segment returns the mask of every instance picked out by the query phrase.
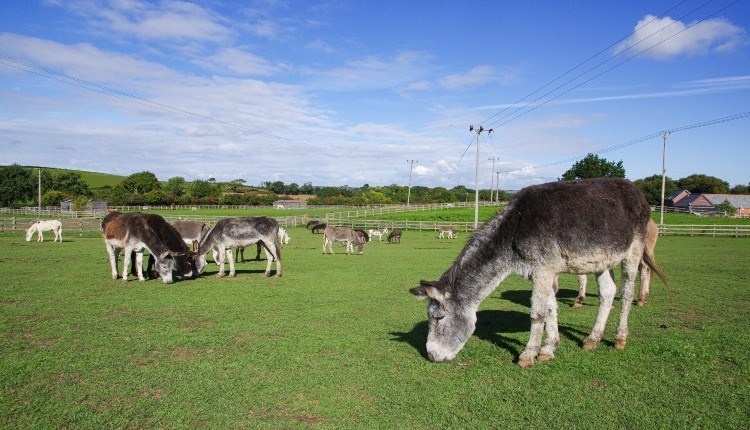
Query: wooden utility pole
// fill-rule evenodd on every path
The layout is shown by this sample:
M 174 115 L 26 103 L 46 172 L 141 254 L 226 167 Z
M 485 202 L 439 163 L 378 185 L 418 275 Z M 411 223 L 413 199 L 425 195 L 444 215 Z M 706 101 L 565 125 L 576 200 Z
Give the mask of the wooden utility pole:
M 490 157 L 487 159 L 492 161 L 492 163 L 491 178 L 491 189 L 490 187 L 491 193 L 490 200 L 488 201 L 492 202 L 493 200 L 493 191 L 495 187 L 494 178 L 492 174 L 494 172 L 495 168 L 495 162 L 496 158 L 494 157 Z
M 668 132 L 662 132 L 663 144 L 663 165 L 662 180 L 661 195 L 660 218 L 660 226 L 663 226 L 664 222 L 664 215 L 665 193 L 666 165 L 666 153 L 667 143 L 670 133 Z
M 41 168 L 39 168 L 38 171 L 38 213 L 41 213 Z
M 499 204 L 499 178 L 500 170 L 495 171 L 497 179 L 496 180 L 496 194 L 495 192 L 496 201 L 495 199 L 496 204 Z
M 476 166 L 475 169 L 475 211 L 474 230 L 478 229 L 479 207 L 479 164 L 480 142 L 480 136 L 482 132 L 487 131 L 488 134 L 494 130 L 490 129 L 485 130 L 482 125 L 477 128 L 470 124 L 469 130 L 472 132 L 476 132 L 477 136 Z
M 410 206 L 410 195 L 411 187 L 412 175 L 413 167 L 415 163 L 418 163 L 418 160 L 408 160 L 406 161 L 410 163 L 410 172 L 408 189 L 407 202 L 407 206 Z

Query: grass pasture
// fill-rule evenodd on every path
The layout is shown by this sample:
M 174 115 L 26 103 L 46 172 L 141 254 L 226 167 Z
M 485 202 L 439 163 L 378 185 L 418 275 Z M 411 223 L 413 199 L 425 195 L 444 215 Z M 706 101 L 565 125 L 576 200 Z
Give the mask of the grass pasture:
M 570 307 L 577 293 L 575 276 L 562 276 L 559 297 L 560 346 L 555 360 L 526 371 L 513 364 L 528 339 L 530 283 L 512 275 L 480 307 L 476 332 L 453 363 L 431 363 L 425 358 L 426 306 L 406 292 L 420 280 L 437 278 L 455 257 L 466 239 L 438 241 L 435 232 L 405 232 L 402 245 L 368 244 L 363 256 L 321 255 L 322 236 L 294 227 L 291 242 L 282 250 L 283 278 L 263 278 L 264 262 L 239 263 L 236 278 L 215 278 L 216 266 L 211 264 L 199 279 L 166 285 L 156 281 L 124 283 L 110 279 L 108 261 L 101 238 L 66 238 L 64 243 L 24 242 L 22 234 L 0 234 L 0 346 L 0 428 L 270 428 L 606 428 L 746 428 L 750 415 L 750 290 L 750 242 L 746 239 L 662 237 L 657 245 L 656 258 L 673 283 L 667 288 L 655 279 L 649 304 L 631 312 L 629 344 L 622 352 L 612 347 L 620 303 L 613 309 L 603 343 L 593 352 L 579 347 L 594 322 L 598 303 L 595 284 L 589 288 L 586 305 L 577 311 Z

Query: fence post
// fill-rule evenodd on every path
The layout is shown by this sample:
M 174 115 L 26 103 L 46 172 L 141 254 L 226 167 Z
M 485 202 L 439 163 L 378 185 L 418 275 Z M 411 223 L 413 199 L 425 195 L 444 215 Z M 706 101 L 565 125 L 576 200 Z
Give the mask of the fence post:
M 16 230 L 16 218 L 14 217 L 12 217 L 12 231 L 15 232 Z
M 79 237 L 82 237 L 83 229 L 83 219 L 81 218 L 79 218 Z

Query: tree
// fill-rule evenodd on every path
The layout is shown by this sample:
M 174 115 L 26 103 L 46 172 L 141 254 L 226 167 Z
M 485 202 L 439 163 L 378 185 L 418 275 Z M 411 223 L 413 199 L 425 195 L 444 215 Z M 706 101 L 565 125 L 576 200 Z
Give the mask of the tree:
M 53 176 L 52 189 L 59 191 L 71 197 L 80 196 L 88 197 L 92 195 L 88 185 L 83 179 L 82 175 L 78 172 L 63 172 Z
M 0 207 L 12 206 L 21 203 L 28 203 L 33 200 L 36 189 L 35 183 L 32 179 L 32 175 L 30 170 L 24 168 L 17 164 L 0 167 Z
M 120 184 L 126 192 L 133 194 L 144 194 L 154 190 L 161 190 L 161 184 L 153 173 L 146 171 L 133 174 L 124 179 Z
M 694 174 L 678 180 L 678 186 L 691 192 L 692 193 L 711 193 L 724 194 L 729 192 L 729 184 L 721 179 L 703 174 Z
M 750 188 L 746 185 L 737 185 L 733 187 L 732 187 L 730 191 L 731 194 L 746 194 L 750 193 Z
M 186 180 L 182 177 L 179 176 L 168 179 L 164 187 L 164 191 L 171 194 L 176 197 L 180 197 L 185 194 L 186 184 Z
M 204 180 L 196 180 L 191 184 L 190 192 L 193 197 L 202 198 L 213 196 L 217 194 L 217 190 L 215 186 L 208 181 Z
M 634 183 L 645 196 L 649 204 L 654 205 L 661 205 L 661 187 L 662 179 L 661 175 L 653 175 L 648 177 L 634 181 Z M 679 188 L 675 182 L 675 181 L 668 177 L 665 178 L 665 198 Z
M 59 206 L 61 202 L 66 199 L 66 195 L 59 191 L 55 190 L 47 190 L 42 196 L 42 206 Z
M 729 201 L 725 199 L 722 203 L 715 205 L 715 210 L 716 208 L 717 213 L 722 213 L 726 215 L 730 216 L 735 214 L 737 210 Z
M 310 195 L 314 193 L 314 188 L 311 182 L 305 182 L 299 189 L 299 193 L 302 194 Z
M 615 163 L 599 157 L 598 155 L 590 153 L 581 160 L 577 162 L 567 171 L 563 174 L 562 178 L 566 180 L 604 177 L 621 178 L 625 178 L 625 170 L 622 161 Z

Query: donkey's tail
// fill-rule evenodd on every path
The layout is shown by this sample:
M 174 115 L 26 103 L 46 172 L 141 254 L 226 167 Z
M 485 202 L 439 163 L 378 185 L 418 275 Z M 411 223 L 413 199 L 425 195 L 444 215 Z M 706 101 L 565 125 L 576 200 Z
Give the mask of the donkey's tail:
M 669 280 L 667 276 L 663 273 L 654 260 L 650 254 L 644 251 L 642 259 L 645 264 L 654 272 L 656 273 L 665 285 L 669 286 Z

